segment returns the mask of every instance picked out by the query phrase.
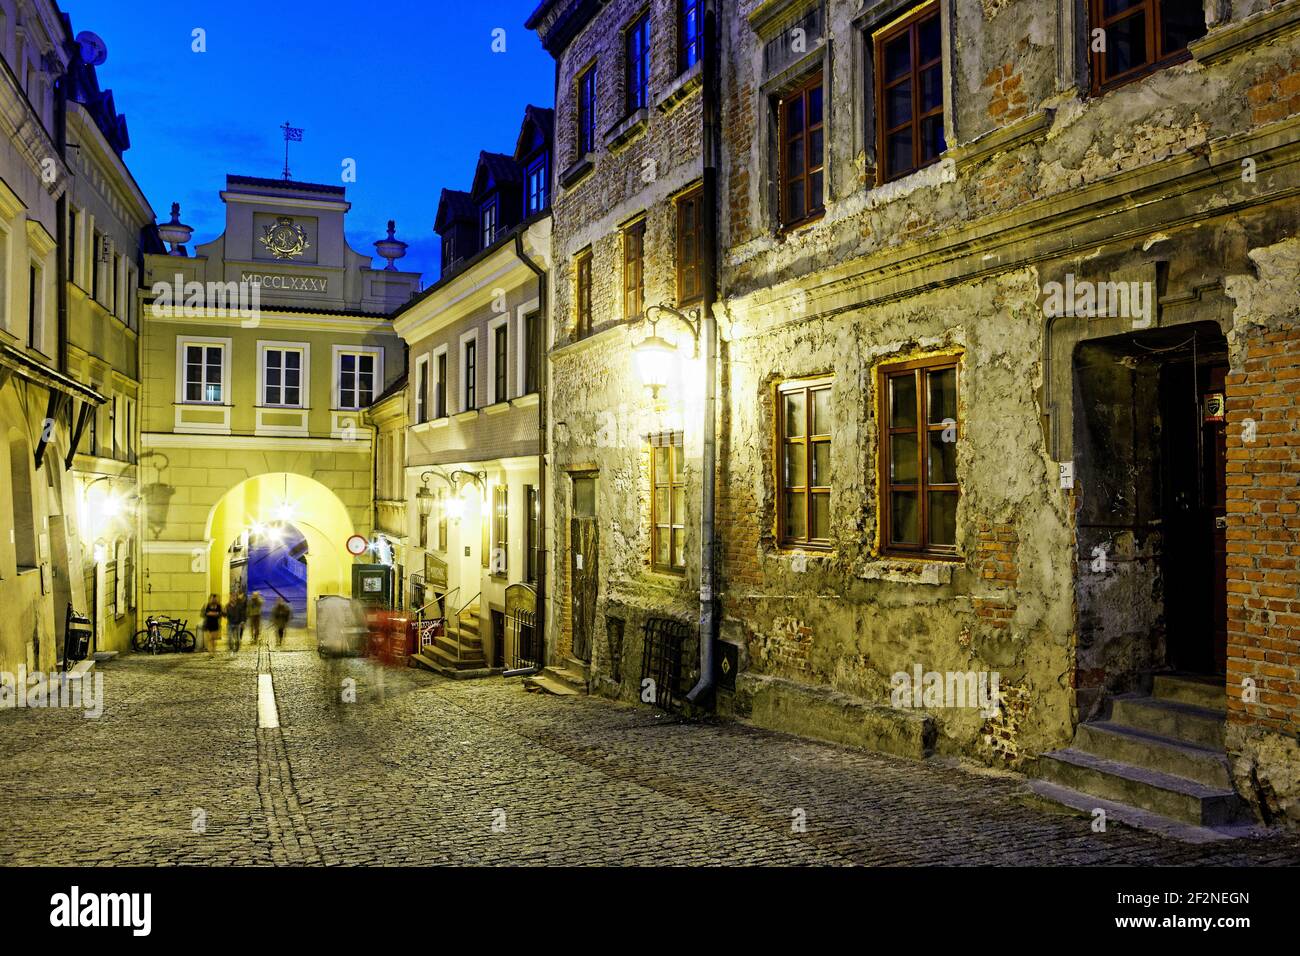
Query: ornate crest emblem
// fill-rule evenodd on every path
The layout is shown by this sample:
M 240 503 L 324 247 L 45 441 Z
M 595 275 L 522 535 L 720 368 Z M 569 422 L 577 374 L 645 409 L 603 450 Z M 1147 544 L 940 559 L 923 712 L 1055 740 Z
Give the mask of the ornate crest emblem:
M 290 217 L 278 217 L 276 224 L 266 226 L 259 241 L 278 259 L 291 259 L 302 255 L 310 246 L 306 232 L 301 226 L 296 226 Z

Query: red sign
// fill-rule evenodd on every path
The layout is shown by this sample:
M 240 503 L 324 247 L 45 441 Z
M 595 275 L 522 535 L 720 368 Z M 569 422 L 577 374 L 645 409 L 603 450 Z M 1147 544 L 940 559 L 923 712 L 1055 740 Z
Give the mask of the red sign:
M 365 553 L 369 547 L 369 542 L 364 536 L 358 535 L 353 535 L 348 540 L 346 544 L 347 549 L 353 556 L 359 556 Z

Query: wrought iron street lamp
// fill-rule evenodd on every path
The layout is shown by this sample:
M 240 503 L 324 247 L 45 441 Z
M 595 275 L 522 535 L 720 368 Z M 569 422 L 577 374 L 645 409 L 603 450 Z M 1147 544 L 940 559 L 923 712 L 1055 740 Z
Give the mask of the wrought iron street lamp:
M 657 334 L 657 327 L 661 314 L 680 320 L 691 332 L 694 349 L 698 351 L 700 328 L 700 316 L 697 310 L 685 313 L 663 303 L 646 308 L 646 317 L 650 324 L 650 335 L 634 348 L 634 359 L 638 374 L 642 382 L 651 392 L 653 398 L 658 399 L 660 391 L 669 384 L 676 367 L 678 351 L 674 343 L 668 341 Z

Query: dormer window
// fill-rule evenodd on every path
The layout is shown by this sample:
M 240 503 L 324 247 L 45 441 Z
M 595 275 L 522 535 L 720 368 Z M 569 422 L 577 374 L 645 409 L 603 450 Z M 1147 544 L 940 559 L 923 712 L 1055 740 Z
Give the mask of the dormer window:
M 545 209 L 548 204 L 548 169 L 547 154 L 543 153 L 532 161 L 527 167 L 526 184 L 527 188 L 526 201 L 526 215 L 530 216 Z
M 444 269 L 448 268 L 456 260 L 455 239 L 455 235 L 454 231 L 450 231 L 442 237 L 443 263 Z
M 494 242 L 497 233 L 498 223 L 499 202 L 497 197 L 493 197 L 484 203 L 481 208 L 480 218 L 481 228 L 481 242 L 482 248 L 486 249 Z

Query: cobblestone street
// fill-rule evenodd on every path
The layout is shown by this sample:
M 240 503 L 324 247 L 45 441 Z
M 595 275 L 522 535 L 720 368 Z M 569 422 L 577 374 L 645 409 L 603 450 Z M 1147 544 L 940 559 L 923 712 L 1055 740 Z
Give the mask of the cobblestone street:
M 592 699 L 526 695 L 518 684 L 497 679 L 456 683 L 416 670 L 386 670 L 381 687 L 364 661 L 340 661 L 331 679 L 356 678 L 357 703 L 339 703 L 325 688 L 331 669 L 309 650 L 262 651 L 247 648 L 239 655 L 135 656 L 103 664 L 105 710 L 100 719 L 85 719 L 78 710 L 19 710 L 0 713 L 0 769 L 6 798 L 0 805 L 0 864 L 122 864 L 747 864 L 818 865 L 1295 863 L 1300 860 L 1300 841 L 1280 836 L 1191 847 L 1113 823 L 1106 833 L 1092 833 L 1089 819 L 1033 800 L 1018 777 L 919 764 L 727 724 L 686 724 L 660 712 Z M 259 656 L 272 672 L 281 728 L 257 729 Z

